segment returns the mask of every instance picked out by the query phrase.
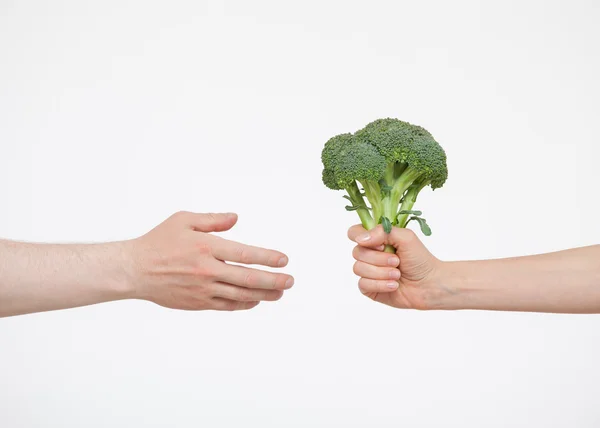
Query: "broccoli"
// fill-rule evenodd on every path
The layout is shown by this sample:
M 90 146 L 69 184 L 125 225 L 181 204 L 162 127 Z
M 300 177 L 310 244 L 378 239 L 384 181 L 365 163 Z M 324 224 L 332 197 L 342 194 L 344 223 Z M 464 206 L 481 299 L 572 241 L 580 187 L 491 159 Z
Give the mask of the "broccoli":
M 430 235 L 431 231 L 421 212 L 412 209 L 419 193 L 428 184 L 433 189 L 442 187 L 447 178 L 446 154 L 442 148 L 428 131 L 421 127 L 395 119 L 387 118 L 374 121 L 352 135 L 348 133 L 335 136 L 327 141 L 322 152 L 323 171 L 322 176 L 323 182 L 328 188 L 336 190 L 346 190 L 345 198 L 352 204 L 345 207 L 349 211 L 356 211 L 365 229 L 372 229 L 380 223 L 388 234 L 393 226 L 404 228 L 411 221 L 417 221 L 425 235 Z M 394 253 L 393 247 L 387 246 L 385 251 Z

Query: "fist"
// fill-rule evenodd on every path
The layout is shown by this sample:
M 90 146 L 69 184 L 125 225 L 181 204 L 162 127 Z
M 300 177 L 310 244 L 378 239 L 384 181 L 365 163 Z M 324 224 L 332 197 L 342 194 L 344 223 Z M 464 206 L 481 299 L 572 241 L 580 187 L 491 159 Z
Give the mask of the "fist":
M 349 229 L 348 234 L 349 238 L 358 244 L 353 251 L 353 256 L 356 260 L 354 267 L 354 273 L 359 276 L 359 287 L 362 293 L 375 301 L 398 308 L 434 309 L 437 296 L 443 292 L 438 280 L 437 275 L 441 262 L 430 253 L 411 229 L 393 228 L 390 234 L 386 234 L 381 225 L 369 231 L 365 230 L 362 226 L 358 225 Z M 396 250 L 396 254 L 391 254 L 383 251 L 385 245 L 392 245 Z

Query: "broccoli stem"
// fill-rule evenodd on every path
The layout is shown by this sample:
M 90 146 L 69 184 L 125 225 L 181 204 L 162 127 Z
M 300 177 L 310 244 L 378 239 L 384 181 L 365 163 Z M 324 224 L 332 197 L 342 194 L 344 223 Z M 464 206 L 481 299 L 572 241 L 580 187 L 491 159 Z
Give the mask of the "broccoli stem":
M 371 229 L 377 226 L 379 220 L 384 214 L 384 203 L 381 197 L 381 188 L 378 183 L 371 181 L 364 180 L 361 184 L 365 190 L 365 193 L 371 205 L 372 210 L 373 214 L 372 221 L 373 219 L 373 227 L 366 227 L 363 220 L 363 226 L 367 229 Z M 396 251 L 394 247 L 386 244 L 384 251 L 388 253 L 395 253 Z M 394 220 L 390 218 L 390 221 Z
M 417 199 L 417 197 L 420 192 L 428 183 L 414 183 L 408 190 L 404 196 L 403 200 L 398 212 L 405 210 L 411 210 Z M 397 216 L 397 221 L 398 227 L 405 228 L 408 221 L 409 214 L 402 214 Z
M 387 167 L 385 174 L 384 179 L 388 185 L 393 185 L 393 184 L 396 179 L 395 172 L 396 162 L 390 162 Z
M 403 196 L 410 189 L 413 184 L 420 176 L 419 172 L 403 164 L 393 163 L 388 166 L 385 175 L 387 184 L 391 185 L 392 189 L 389 194 L 383 200 L 383 216 L 385 216 L 391 221 L 393 226 L 402 227 L 406 226 L 406 218 L 401 221 L 397 221 L 398 213 L 398 207 Z M 407 207 L 410 203 L 410 208 L 401 208 L 399 209 L 411 209 L 416 199 L 416 193 L 413 197 L 405 198 L 403 203 Z M 386 245 L 384 252 L 391 253 L 395 253 L 396 249 L 392 246 Z M 418 187 L 417 192 L 423 187 Z M 393 179 L 389 181 L 391 176 Z
M 412 209 L 419 192 L 424 186 L 416 182 L 422 174 L 403 163 L 389 163 L 384 175 L 385 184 L 392 188 L 384 197 L 379 183 L 367 180 L 360 182 L 371 205 L 373 216 L 369 211 L 356 182 L 352 182 L 346 189 L 353 206 L 358 207 L 357 212 L 365 229 L 369 230 L 376 227 L 382 217 L 387 217 L 394 226 L 404 228 L 408 220 L 408 214 L 397 215 L 399 211 Z M 394 246 L 386 245 L 384 251 L 388 253 L 396 253 Z M 402 203 L 399 209 L 401 199 Z
M 359 207 L 356 211 L 360 218 L 362 224 L 364 228 L 368 230 L 372 229 L 376 227 L 377 223 L 370 214 L 362 195 L 355 181 L 353 181 L 346 189 L 351 200 L 354 206 Z
M 416 201 L 416 195 L 412 187 L 406 194 L 399 208 L 398 212 L 405 210 L 408 211 L 412 209 Z M 402 228 L 406 227 L 407 221 L 408 223 L 408 218 L 409 214 L 398 214 L 397 217 L 397 223 L 398 227 Z
M 392 189 L 389 195 L 385 197 L 383 201 L 384 205 L 384 213 L 383 215 L 389 218 L 393 225 L 397 225 L 396 218 L 401 198 L 413 183 L 421 174 L 408 166 L 402 172 L 402 174 L 391 183 Z M 392 164 L 392 166 L 387 168 L 393 172 L 396 166 Z
M 373 218 L 377 223 L 383 214 L 383 205 L 381 197 L 381 189 L 378 183 L 372 181 L 364 180 L 360 182 L 364 189 L 367 198 L 370 203 L 372 210 Z

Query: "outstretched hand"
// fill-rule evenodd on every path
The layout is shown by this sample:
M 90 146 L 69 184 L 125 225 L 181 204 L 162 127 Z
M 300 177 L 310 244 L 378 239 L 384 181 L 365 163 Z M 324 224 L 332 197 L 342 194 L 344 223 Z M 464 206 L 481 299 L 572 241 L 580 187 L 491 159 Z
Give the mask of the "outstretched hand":
M 224 239 L 210 233 L 230 230 L 237 221 L 237 214 L 204 214 L 181 212 L 172 216 L 145 235 L 130 242 L 129 249 L 135 266 L 132 276 L 136 297 L 154 302 L 168 308 L 195 310 L 211 309 L 218 310 L 234 310 L 251 309 L 263 301 L 274 301 L 281 298 L 284 290 L 290 288 L 294 283 L 292 276 L 226 263 L 231 262 L 248 265 L 254 264 L 277 268 L 287 266 L 288 257 L 281 252 L 247 245 Z
M 390 234 L 386 234 L 381 225 L 369 231 L 365 230 L 360 224 L 349 228 L 348 237 L 358 244 L 353 251 L 353 256 L 356 260 L 354 267 L 354 273 L 360 277 L 359 286 L 362 293 L 375 301 L 398 308 L 433 309 L 438 295 L 447 293 L 438 284 L 436 276 L 441 262 L 429 252 L 412 230 L 401 228 L 393 228 Z M 392 245 L 396 250 L 396 254 L 391 254 L 383 251 L 385 245 Z

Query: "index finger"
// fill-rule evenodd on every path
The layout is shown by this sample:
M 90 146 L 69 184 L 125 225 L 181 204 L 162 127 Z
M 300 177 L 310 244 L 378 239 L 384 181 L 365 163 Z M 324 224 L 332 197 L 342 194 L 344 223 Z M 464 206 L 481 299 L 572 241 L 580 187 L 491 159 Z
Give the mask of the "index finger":
M 379 225 L 375 228 L 368 231 L 360 225 L 356 225 L 351 227 L 348 231 L 348 236 L 350 240 L 357 243 L 361 246 L 369 248 L 378 249 L 383 246 L 386 242 L 386 235 L 381 225 Z
M 288 261 L 288 257 L 284 254 L 278 251 L 252 246 L 217 237 L 212 246 L 212 255 L 219 260 L 245 264 L 253 264 L 274 267 L 283 267 L 287 265 Z

